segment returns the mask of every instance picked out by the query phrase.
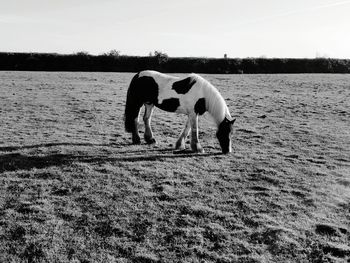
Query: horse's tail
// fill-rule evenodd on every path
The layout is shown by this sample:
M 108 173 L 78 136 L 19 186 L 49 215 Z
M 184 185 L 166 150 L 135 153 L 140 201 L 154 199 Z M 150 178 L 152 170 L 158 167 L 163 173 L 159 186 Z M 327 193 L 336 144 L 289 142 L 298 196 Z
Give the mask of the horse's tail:
M 142 105 L 142 101 L 139 99 L 139 95 L 137 91 L 138 87 L 138 82 L 139 74 L 136 74 L 133 78 L 129 86 L 127 93 L 125 110 L 124 117 L 124 123 L 126 132 L 132 132 L 136 130 L 137 128 L 135 123 L 135 119 L 139 116 L 140 109 Z

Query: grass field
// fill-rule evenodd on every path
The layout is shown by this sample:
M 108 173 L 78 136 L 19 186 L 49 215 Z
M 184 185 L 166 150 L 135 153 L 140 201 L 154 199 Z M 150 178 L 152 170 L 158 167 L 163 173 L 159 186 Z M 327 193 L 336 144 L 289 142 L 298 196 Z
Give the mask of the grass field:
M 220 147 L 215 137 L 215 128 L 205 119 L 200 119 L 200 141 L 205 150 L 204 154 L 175 154 L 172 148 L 185 122 L 186 117 L 156 110 L 153 119 L 153 127 L 158 144 L 151 146 L 145 144 L 134 146 L 123 128 L 123 113 L 127 88 L 133 74 L 123 73 L 56 73 L 34 72 L 0 72 L 0 262 L 348 262 L 350 256 L 350 75 L 204 75 L 223 95 L 236 121 L 231 155 L 220 155 Z

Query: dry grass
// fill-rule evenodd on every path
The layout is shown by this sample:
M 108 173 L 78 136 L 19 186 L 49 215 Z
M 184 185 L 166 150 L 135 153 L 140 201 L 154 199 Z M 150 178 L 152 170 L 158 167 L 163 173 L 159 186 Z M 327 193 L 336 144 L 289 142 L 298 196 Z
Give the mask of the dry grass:
M 210 75 L 206 76 L 224 95 L 232 112 L 237 118 L 233 143 L 234 154 L 222 156 L 215 135 L 215 130 L 205 119 L 200 122 L 200 136 L 206 154 L 174 154 L 171 148 L 182 128 L 186 118 L 157 110 L 153 119 L 153 125 L 158 141 L 157 146 L 130 146 L 130 136 L 123 131 L 123 114 L 126 90 L 132 74 L 102 73 L 58 73 L 0 72 L 0 121 L 0 262 L 7 262 L 345 262 L 350 259 L 350 128 L 349 75 Z

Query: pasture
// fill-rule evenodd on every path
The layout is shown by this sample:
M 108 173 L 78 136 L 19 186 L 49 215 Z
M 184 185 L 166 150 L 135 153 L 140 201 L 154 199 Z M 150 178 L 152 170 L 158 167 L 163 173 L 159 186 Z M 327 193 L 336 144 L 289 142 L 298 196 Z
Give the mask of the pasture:
M 199 121 L 199 137 L 205 154 L 173 153 L 173 146 L 183 127 L 186 117 L 156 109 L 152 121 L 157 145 L 131 145 L 131 135 L 124 132 L 123 115 L 127 88 L 134 73 L 58 73 L 36 72 L 0 72 L 0 262 L 347 262 L 350 255 L 350 75 L 202 75 L 218 88 L 236 120 L 232 144 L 233 154 L 222 156 L 213 125 L 203 117 Z

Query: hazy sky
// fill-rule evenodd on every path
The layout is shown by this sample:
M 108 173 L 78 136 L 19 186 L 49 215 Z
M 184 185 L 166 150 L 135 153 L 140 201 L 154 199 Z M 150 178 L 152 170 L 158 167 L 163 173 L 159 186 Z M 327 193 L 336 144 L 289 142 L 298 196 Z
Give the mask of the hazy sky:
M 313 58 L 317 56 L 340 58 L 350 58 L 350 0 L 191 0 L 43 0 L 0 0 L 0 52 L 45 52 L 72 53 L 80 51 L 86 51 L 92 54 L 100 54 L 115 49 L 126 55 L 148 55 L 150 51 L 159 50 L 171 56 L 189 56 L 222 57 L 226 52 L 229 57 L 286 57 Z

